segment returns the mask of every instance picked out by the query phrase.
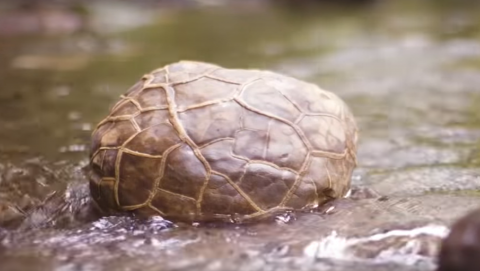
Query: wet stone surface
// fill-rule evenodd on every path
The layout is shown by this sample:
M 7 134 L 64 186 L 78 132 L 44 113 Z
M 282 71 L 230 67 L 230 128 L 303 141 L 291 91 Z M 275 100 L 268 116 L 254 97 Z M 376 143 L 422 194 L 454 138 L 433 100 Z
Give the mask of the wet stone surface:
M 34 35 L 31 31 L 0 36 L 0 261 L 3 270 L 221 270 L 434 270 L 440 241 L 447 233 L 452 222 L 480 205 L 480 88 L 480 9 L 474 1 L 419 2 L 408 1 L 371 2 L 363 6 L 298 9 L 260 5 L 253 8 L 205 7 L 191 10 L 149 9 L 147 16 L 140 5 L 86 4 L 81 23 L 89 25 L 82 31 L 77 31 L 79 20 L 65 33 L 60 32 Z M 365 188 L 351 198 L 337 201 L 317 212 L 285 215 L 256 225 L 174 225 L 158 218 L 140 222 L 128 217 L 97 218 L 82 207 L 88 206 L 88 189 L 82 169 L 86 162 L 91 130 L 118 98 L 145 72 L 180 59 L 189 59 L 214 62 L 228 67 L 267 68 L 313 82 L 338 94 L 351 107 L 360 127 L 358 162 L 352 181 L 355 187 Z M 127 16 L 137 16 L 132 25 L 121 24 Z M 109 22 L 100 19 L 114 13 Z M 5 12 L 0 12 L 0 22 L 6 18 Z

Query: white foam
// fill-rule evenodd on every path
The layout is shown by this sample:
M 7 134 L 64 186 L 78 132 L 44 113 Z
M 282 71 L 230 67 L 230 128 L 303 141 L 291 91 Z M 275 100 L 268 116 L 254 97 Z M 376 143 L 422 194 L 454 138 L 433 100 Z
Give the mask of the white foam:
M 393 230 L 383 233 L 357 238 L 351 238 L 339 236 L 336 231 L 332 231 L 331 234 L 321 240 L 312 242 L 304 248 L 304 254 L 309 257 L 356 261 L 392 262 L 410 265 L 414 265 L 420 261 L 433 263 L 434 259 L 421 255 L 420 251 L 422 247 L 420 239 L 414 239 L 421 235 L 425 235 L 440 238 L 446 237 L 450 231 L 446 226 L 433 224 L 407 230 Z M 360 258 L 354 255 L 351 249 L 354 245 L 375 241 L 380 241 L 390 237 L 408 237 L 413 239 L 406 242 L 404 246 L 388 248 L 382 251 L 374 258 L 370 259 L 364 258 Z
M 336 231 L 332 231 L 332 233 L 319 241 L 314 241 L 305 247 L 304 252 L 307 256 L 317 258 L 329 258 L 340 259 L 351 258 L 347 254 L 346 249 L 351 245 L 351 241 L 343 237 L 339 237 Z
M 411 229 L 407 230 L 395 230 L 389 231 L 385 233 L 377 234 L 365 238 L 361 238 L 358 240 L 373 241 L 378 241 L 384 239 L 388 237 L 415 237 L 422 234 L 429 235 L 442 238 L 446 236 L 449 232 L 449 230 L 446 226 L 440 225 L 427 225 L 425 226 Z
M 344 198 L 350 198 L 352 193 L 352 189 L 350 188 L 344 196 Z

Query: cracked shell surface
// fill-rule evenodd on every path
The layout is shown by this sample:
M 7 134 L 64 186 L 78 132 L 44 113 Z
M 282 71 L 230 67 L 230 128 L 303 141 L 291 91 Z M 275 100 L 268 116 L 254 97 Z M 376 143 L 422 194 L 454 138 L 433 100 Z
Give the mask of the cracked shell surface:
M 98 124 L 92 135 L 90 155 L 90 191 L 95 204 L 107 214 L 132 212 L 140 216 L 159 215 L 167 219 L 189 222 L 214 221 L 246 221 L 289 210 L 308 209 L 345 195 L 349 189 L 352 172 L 356 165 L 357 126 L 351 111 L 339 97 L 312 84 L 269 71 L 255 70 L 229 69 L 212 64 L 192 61 L 180 61 L 153 71 L 134 84 L 111 109 L 108 116 Z

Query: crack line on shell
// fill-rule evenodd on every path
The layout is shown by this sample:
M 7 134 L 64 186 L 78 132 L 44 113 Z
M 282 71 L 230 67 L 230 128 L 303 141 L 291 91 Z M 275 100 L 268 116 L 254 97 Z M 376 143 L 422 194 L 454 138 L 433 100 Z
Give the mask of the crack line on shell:
M 123 151 L 123 148 L 141 132 L 136 132 L 127 139 L 120 147 L 117 153 L 116 159 L 115 162 L 115 175 L 116 181 L 114 185 L 114 198 L 116 203 L 119 208 L 122 208 L 119 200 L 118 189 L 119 191 L 120 173 L 120 164 Z
M 263 156 L 262 158 L 265 160 L 267 160 L 268 150 L 269 150 L 270 136 L 271 130 L 273 119 L 269 119 L 267 127 L 266 140 L 265 149 L 264 147 Z
M 153 188 L 151 192 L 150 191 L 149 196 L 145 202 L 140 204 L 130 205 L 125 206 L 121 207 L 125 210 L 129 210 L 130 211 L 141 208 L 146 206 L 150 206 L 152 201 L 154 198 L 159 189 L 160 182 L 163 177 L 165 169 L 165 162 L 168 157 L 168 156 L 172 151 L 181 146 L 180 142 L 177 144 L 172 146 L 166 150 L 165 149 L 164 153 L 160 156 L 156 158 L 161 158 L 159 174 L 159 177 L 154 180 Z M 141 154 L 143 153 L 138 153 Z M 143 155 L 138 155 L 141 156 Z
M 262 160 L 259 160 L 249 159 L 245 157 L 235 154 L 233 152 L 231 153 L 232 157 L 248 162 L 246 163 L 248 164 L 261 164 L 273 167 L 274 168 L 279 170 L 283 170 L 291 172 L 295 174 L 297 174 L 299 173 L 295 170 L 287 167 L 283 167 L 279 166 L 274 163 Z
M 138 124 L 135 120 L 133 116 L 132 118 L 131 116 L 130 121 L 134 127 L 134 129 L 138 132 L 140 132 L 142 130 Z
M 303 180 L 304 175 L 306 172 L 310 164 L 311 164 L 310 153 L 307 153 L 307 154 L 301 168 L 298 173 L 296 179 L 294 183 L 287 193 L 282 201 L 279 205 L 280 206 L 285 206 L 285 205 L 292 196 L 295 191 L 296 191 Z
M 303 111 L 298 105 L 298 104 L 291 100 L 284 92 L 277 88 L 273 87 L 278 93 L 279 93 L 286 99 L 301 113 L 303 113 Z
M 222 177 L 226 179 L 229 184 L 246 200 L 248 201 L 253 208 L 259 212 L 264 213 L 265 211 L 258 206 L 241 188 L 226 175 L 222 173 L 212 170 L 212 174 L 214 174 Z M 243 179 L 243 174 L 242 177 Z
M 328 168 L 328 162 L 329 162 L 327 159 L 326 164 L 324 164 L 324 168 L 326 171 L 328 179 L 328 189 L 331 189 L 332 187 L 332 181 L 330 172 Z
M 190 110 L 195 109 L 201 108 L 213 105 L 220 104 L 226 102 L 233 101 L 234 98 L 232 97 L 228 97 L 228 98 L 212 100 L 201 103 L 191 105 L 187 107 L 183 108 L 177 110 L 177 113 L 182 113 Z
M 169 107 L 170 118 L 169 119 L 174 128 L 177 132 L 182 140 L 192 149 L 195 155 L 200 161 L 203 165 L 206 171 L 205 178 L 203 185 L 202 184 L 203 191 L 201 190 L 196 201 L 197 213 L 199 213 L 198 206 L 200 206 L 203 198 L 204 187 L 208 184 L 212 170 L 208 162 L 205 158 L 201 153 L 198 147 L 194 141 L 190 138 L 184 128 L 180 123 L 176 109 L 177 107 L 175 101 L 175 90 L 172 86 L 168 86 L 164 88 L 164 89 Z M 166 67 L 165 79 L 168 84 L 170 80 L 169 77 L 170 73 L 168 67 Z
M 274 119 L 284 123 L 292 127 L 297 133 L 300 137 L 302 141 L 303 144 L 307 147 L 308 151 L 312 151 L 314 149 L 313 148 L 303 132 L 293 123 L 287 120 L 277 116 L 264 112 L 253 107 L 249 105 L 245 102 L 239 98 L 235 98 L 234 100 L 242 106 L 247 109 L 258 114 L 266 116 Z
M 146 205 L 150 208 L 159 214 L 162 218 L 165 217 L 165 214 L 160 210 L 154 206 L 150 203 Z

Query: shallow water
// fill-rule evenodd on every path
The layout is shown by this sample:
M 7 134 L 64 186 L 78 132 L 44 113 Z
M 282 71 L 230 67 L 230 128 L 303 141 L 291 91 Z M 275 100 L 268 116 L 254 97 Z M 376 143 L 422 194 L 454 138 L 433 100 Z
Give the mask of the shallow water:
M 303 9 L 261 6 L 227 8 L 215 7 L 181 10 L 142 8 L 142 6 L 91 4 L 87 27 L 81 31 L 52 34 L 18 35 L 0 32 L 0 219 L 5 229 L 0 231 L 0 262 L 3 270 L 324 270 L 401 270 L 433 270 L 438 243 L 452 221 L 480 204 L 480 99 L 480 8 L 472 1 L 407 1 L 365 4 L 353 7 L 310 7 Z M 344 202 L 328 214 L 302 214 L 280 218 L 275 222 L 256 225 L 220 227 L 208 226 L 193 227 L 183 225 L 169 229 L 154 221 L 143 226 L 133 221 L 109 218 L 81 225 L 73 224 L 66 229 L 62 223 L 32 230 L 14 229 L 21 223 L 22 213 L 43 202 L 53 190 L 62 193 L 68 183 L 80 183 L 85 180 L 80 169 L 85 164 L 91 130 L 121 94 L 146 72 L 178 59 L 190 59 L 214 62 L 228 67 L 265 68 L 313 82 L 336 93 L 350 105 L 360 126 L 359 165 L 353 177 L 355 186 L 368 186 L 384 197 Z M 425 226 L 437 233 L 415 238 L 419 243 L 412 245 L 411 238 L 387 238 L 375 241 L 372 236 L 392 230 L 420 228 Z M 352 245 L 346 249 L 343 237 L 364 238 L 370 242 Z M 132 17 L 133 26 L 121 22 Z M 116 14 L 105 21 L 106 14 Z M 0 21 L 9 14 L 3 11 Z M 382 253 L 392 247 L 391 254 Z

